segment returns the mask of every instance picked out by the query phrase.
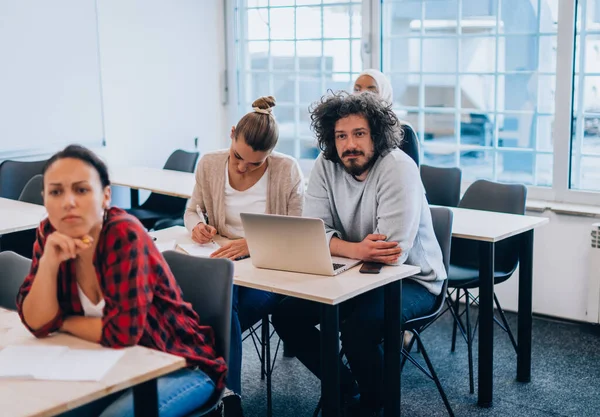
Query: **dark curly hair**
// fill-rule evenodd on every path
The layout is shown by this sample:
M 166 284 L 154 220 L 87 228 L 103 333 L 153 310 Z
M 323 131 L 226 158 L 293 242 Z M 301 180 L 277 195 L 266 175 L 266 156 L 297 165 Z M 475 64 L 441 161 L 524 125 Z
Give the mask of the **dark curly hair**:
M 351 115 L 363 115 L 369 123 L 371 137 L 374 143 L 374 158 L 386 154 L 394 148 L 399 148 L 403 138 L 403 132 L 401 124 L 391 106 L 379 98 L 376 94 L 369 92 L 362 93 L 358 95 L 352 95 L 344 91 L 339 91 L 322 97 L 320 101 L 314 103 L 309 110 L 311 114 L 311 129 L 315 132 L 317 141 L 325 159 L 340 163 L 335 144 L 335 126 L 337 121 Z

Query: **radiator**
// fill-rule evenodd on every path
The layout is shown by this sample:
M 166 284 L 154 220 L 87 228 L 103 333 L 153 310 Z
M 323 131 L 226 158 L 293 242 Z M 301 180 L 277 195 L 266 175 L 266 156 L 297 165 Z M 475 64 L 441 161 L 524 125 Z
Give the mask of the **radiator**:
M 588 268 L 589 282 L 587 320 L 592 323 L 600 323 L 600 223 L 592 223 L 591 238 L 591 243 L 589 255 L 589 270 Z

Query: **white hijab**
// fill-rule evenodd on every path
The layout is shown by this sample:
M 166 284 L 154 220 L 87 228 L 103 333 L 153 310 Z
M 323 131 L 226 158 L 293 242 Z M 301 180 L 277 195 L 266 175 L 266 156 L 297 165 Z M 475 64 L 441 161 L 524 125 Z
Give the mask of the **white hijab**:
M 379 92 L 379 96 L 385 101 L 391 104 L 393 103 L 393 90 L 390 82 L 388 78 L 381 72 L 375 69 L 367 69 L 360 73 L 358 77 L 365 75 L 372 77 L 375 81 L 377 88 Z

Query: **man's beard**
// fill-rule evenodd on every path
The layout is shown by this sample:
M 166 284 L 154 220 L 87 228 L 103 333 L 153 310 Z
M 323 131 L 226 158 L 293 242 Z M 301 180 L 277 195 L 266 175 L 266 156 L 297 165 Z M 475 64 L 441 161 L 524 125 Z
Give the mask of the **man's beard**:
M 373 154 L 371 158 L 366 162 L 362 164 L 358 164 L 356 160 L 349 161 L 349 166 L 342 162 L 342 165 L 347 172 L 354 177 L 358 177 L 371 168 L 375 163 L 377 159 L 377 155 Z M 343 157 L 350 155 L 365 155 L 361 152 L 344 152 L 342 156 Z

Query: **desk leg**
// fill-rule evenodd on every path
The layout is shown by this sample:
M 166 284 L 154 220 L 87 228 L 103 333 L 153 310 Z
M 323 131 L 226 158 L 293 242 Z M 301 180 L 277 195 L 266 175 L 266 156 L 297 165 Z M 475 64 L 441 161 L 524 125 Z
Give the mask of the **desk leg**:
M 134 403 L 134 409 L 135 417 L 159 417 L 158 404 L 157 379 L 153 379 L 133 387 Z
M 493 319 L 494 309 L 493 299 L 494 289 L 493 273 L 495 252 L 495 244 L 488 242 L 480 242 L 479 258 L 480 262 L 479 269 L 479 345 L 478 372 L 478 405 L 481 407 L 491 407 L 493 399 L 493 335 L 494 323 Z
M 139 206 L 139 190 L 137 189 L 131 188 L 130 191 L 130 204 L 131 208 L 138 208 Z
M 386 417 L 399 417 L 401 413 L 401 362 L 402 336 L 401 338 L 402 324 L 401 316 L 402 308 L 402 281 L 398 280 L 387 284 L 384 289 L 384 376 L 386 395 L 385 394 L 384 413 Z
M 531 378 L 531 353 L 532 331 L 532 288 L 533 256 L 533 230 L 521 234 L 519 260 L 519 288 L 518 311 L 518 337 L 517 360 L 517 381 L 522 382 L 530 382 Z
M 321 382 L 322 414 L 323 417 L 341 417 L 340 377 L 339 360 L 339 310 L 337 305 L 329 305 L 321 304 L 321 320 L 320 324 L 321 336 L 321 363 L 322 371 Z

